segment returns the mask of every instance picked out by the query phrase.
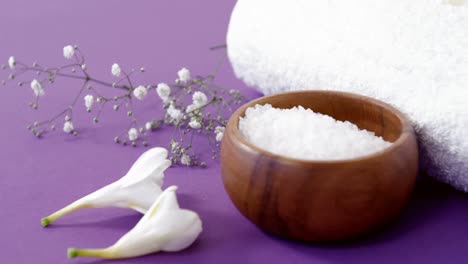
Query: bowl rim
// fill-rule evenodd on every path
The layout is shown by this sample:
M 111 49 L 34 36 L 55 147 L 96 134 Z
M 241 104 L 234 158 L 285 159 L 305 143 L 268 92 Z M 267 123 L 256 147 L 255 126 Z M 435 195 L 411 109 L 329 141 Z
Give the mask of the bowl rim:
M 272 159 L 279 159 L 286 162 L 293 163 L 298 163 L 312 165 L 325 164 L 330 165 L 341 164 L 345 164 L 371 160 L 398 149 L 403 144 L 415 136 L 414 130 L 406 115 L 394 107 L 382 101 L 366 96 L 354 93 L 328 90 L 300 90 L 298 91 L 289 91 L 261 97 L 248 102 L 239 107 L 231 116 L 226 127 L 227 133 L 234 137 L 237 142 L 241 144 L 243 148 L 250 150 L 248 151 L 259 153 Z M 325 160 L 312 160 L 289 157 L 274 153 L 257 146 L 247 140 L 240 132 L 238 126 L 240 117 L 245 114 L 246 109 L 257 104 L 267 104 L 268 99 L 275 97 L 281 97 L 285 95 L 296 94 L 300 95 L 304 93 L 337 95 L 351 98 L 357 100 L 366 100 L 373 104 L 377 105 L 390 112 L 396 116 L 400 122 L 402 126 L 401 134 L 399 136 L 390 146 L 381 150 L 370 154 L 349 159 Z

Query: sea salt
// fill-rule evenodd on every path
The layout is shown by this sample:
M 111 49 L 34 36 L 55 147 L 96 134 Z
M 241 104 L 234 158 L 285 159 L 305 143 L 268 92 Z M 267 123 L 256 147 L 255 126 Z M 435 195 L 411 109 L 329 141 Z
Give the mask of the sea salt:
M 257 105 L 246 110 L 245 117 L 241 117 L 239 121 L 239 129 L 242 135 L 251 143 L 263 149 L 279 155 L 300 159 L 311 160 L 339 160 L 356 158 L 374 153 L 384 149 L 392 144 L 377 136 L 372 132 L 360 129 L 354 124 L 347 121 L 342 122 L 329 116 L 314 112 L 310 109 L 306 109 L 300 106 L 289 109 L 280 109 L 272 107 L 270 104 L 262 105 Z

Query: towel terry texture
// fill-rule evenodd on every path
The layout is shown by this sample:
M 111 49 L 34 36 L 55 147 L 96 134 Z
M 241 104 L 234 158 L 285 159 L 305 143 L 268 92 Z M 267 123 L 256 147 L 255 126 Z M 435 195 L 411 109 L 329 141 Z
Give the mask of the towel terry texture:
M 468 5 L 462 0 L 358 0 L 354 1 L 344 0 L 238 0 L 232 15 L 227 36 L 228 54 L 236 75 L 249 85 L 257 88 L 266 95 L 284 91 L 310 89 L 337 90 L 357 93 L 376 98 L 394 105 L 411 119 L 419 139 L 421 166 L 428 174 L 468 193 Z

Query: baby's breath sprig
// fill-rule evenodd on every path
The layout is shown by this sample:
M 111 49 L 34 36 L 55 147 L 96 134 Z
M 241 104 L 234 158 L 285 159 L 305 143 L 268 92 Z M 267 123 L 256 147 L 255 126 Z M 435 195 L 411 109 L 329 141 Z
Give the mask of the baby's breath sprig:
M 194 138 L 198 135 L 205 137 L 210 150 L 212 159 L 216 159 L 219 151 L 219 143 L 222 138 L 227 121 L 226 116 L 233 110 L 233 106 L 241 103 L 244 99 L 241 93 L 237 90 L 223 88 L 214 82 L 215 76 L 220 64 L 213 73 L 206 76 L 191 76 L 189 69 L 183 68 L 177 73 L 177 78 L 173 84 L 160 83 L 155 85 L 149 84 L 143 85 L 135 83 L 134 74 L 146 72 L 143 67 L 137 70 L 133 69 L 126 71 L 115 62 L 111 67 L 111 73 L 116 81 L 109 82 L 96 78 L 88 71 L 85 56 L 77 45 L 68 45 L 63 48 L 63 55 L 70 63 L 57 67 L 46 67 L 36 63 L 29 65 L 17 60 L 11 55 L 6 65 L 2 65 L 2 69 L 10 68 L 9 81 L 17 80 L 27 73 L 33 73 L 37 76 L 29 82 L 35 98 L 28 105 L 35 110 L 39 109 L 40 98 L 45 96 L 47 89 L 52 86 L 58 78 L 75 79 L 81 81 L 80 87 L 66 108 L 48 119 L 41 121 L 36 121 L 27 126 L 34 136 L 41 138 L 47 133 L 56 131 L 57 125 L 61 125 L 64 132 L 78 137 L 78 132 L 73 121 L 78 102 L 82 97 L 85 110 L 93 115 L 92 120 L 94 124 L 100 122 L 102 110 L 109 106 L 115 111 L 125 111 L 129 119 L 129 126 L 118 135 L 114 137 L 114 141 L 122 146 L 131 145 L 135 147 L 139 145 L 148 146 L 149 132 L 155 132 L 166 126 L 172 126 L 174 130 L 168 147 L 172 153 L 171 160 L 174 164 L 181 164 L 187 166 L 206 166 L 206 161 L 202 161 L 194 150 Z M 134 103 L 145 99 L 153 89 L 163 104 L 161 116 L 143 123 L 136 117 Z M 101 91 L 103 87 L 112 92 L 112 96 L 106 94 Z M 26 81 L 19 81 L 18 86 L 23 87 Z M 4 86 L 7 81 L 1 81 Z

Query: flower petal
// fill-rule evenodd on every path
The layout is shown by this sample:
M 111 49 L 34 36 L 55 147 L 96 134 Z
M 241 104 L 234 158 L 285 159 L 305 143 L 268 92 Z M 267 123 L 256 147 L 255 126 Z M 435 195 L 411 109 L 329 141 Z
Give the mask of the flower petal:
M 154 181 L 160 186 L 162 185 L 163 181 L 164 174 L 163 173 L 167 168 L 171 166 L 171 162 L 167 159 L 168 153 L 166 149 L 158 147 L 149 150 L 142 154 L 132 166 L 125 176 L 120 180 L 122 186 L 128 186 L 136 183 L 146 178 L 150 178 Z

